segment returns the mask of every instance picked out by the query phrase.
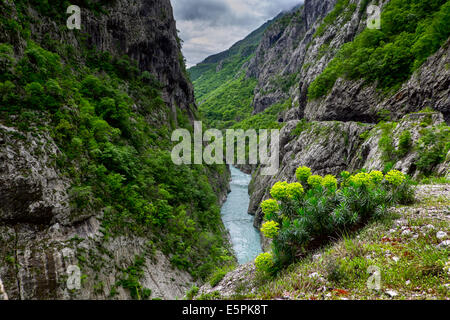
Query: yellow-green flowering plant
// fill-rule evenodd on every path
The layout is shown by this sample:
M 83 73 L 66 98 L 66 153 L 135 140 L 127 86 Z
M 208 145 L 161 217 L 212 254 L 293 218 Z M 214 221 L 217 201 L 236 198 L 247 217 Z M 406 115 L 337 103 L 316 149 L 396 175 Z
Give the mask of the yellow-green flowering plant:
M 382 172 L 378 171 L 373 171 L 369 174 L 371 181 L 376 184 L 377 184 L 381 183 L 384 179 L 384 176 Z
M 257 270 L 260 271 L 270 273 L 272 270 L 274 265 L 274 261 L 272 253 L 261 253 L 255 260 L 255 265 Z
M 289 194 L 288 193 L 288 183 L 284 181 L 285 182 L 277 182 L 272 188 L 270 192 L 271 196 L 275 199 L 279 201 L 281 201 L 287 198 L 288 198 Z
M 271 239 L 275 238 L 278 234 L 280 227 L 280 226 L 277 222 L 273 221 L 268 221 L 263 224 L 261 228 L 261 232 L 263 233 L 266 238 Z
M 347 180 L 351 175 L 348 171 L 342 171 L 341 174 L 340 174 L 343 180 Z
M 277 214 L 279 210 L 279 206 L 277 201 L 273 199 L 269 199 L 262 202 L 261 205 L 262 212 L 263 212 L 265 216 L 265 220 L 270 220 L 274 218 Z
M 296 200 L 299 200 L 303 194 L 304 192 L 303 186 L 299 183 L 292 183 L 287 186 L 287 189 L 289 198 Z
M 321 176 L 317 175 L 313 175 L 309 177 L 307 183 L 312 187 L 316 187 L 321 185 L 322 183 L 323 178 Z
M 364 185 L 368 186 L 371 185 L 372 181 L 370 175 L 364 172 L 362 172 L 355 175 L 350 176 L 349 181 L 351 183 L 355 185 L 356 186 L 360 186 Z
M 279 267 L 294 262 L 298 257 L 320 245 L 326 244 L 329 239 L 355 228 L 372 218 L 380 218 L 387 212 L 387 208 L 392 205 L 411 203 L 414 199 L 411 185 L 404 174 L 395 170 L 390 171 L 385 177 L 381 171 L 363 172 L 352 175 L 346 171 L 341 173 L 341 185 L 333 174 L 322 177 L 318 175 L 309 175 L 308 170 L 302 169 L 298 178 L 303 179 L 308 175 L 307 184 L 279 182 L 274 185 L 271 192 L 274 199 L 264 201 L 261 205 L 266 216 L 265 222 L 261 228 L 261 232 L 268 238 L 272 239 L 273 254 L 263 254 L 257 258 L 258 269 L 275 271 L 274 266 Z M 300 175 L 304 170 L 305 176 Z
M 338 183 L 336 177 L 332 175 L 326 175 L 322 180 L 322 186 L 328 189 L 335 190 L 337 189 L 337 185 Z
M 386 181 L 395 186 L 399 186 L 406 180 L 406 176 L 401 172 L 397 170 L 392 170 L 388 172 L 385 177 Z
M 309 177 L 312 175 L 311 170 L 309 167 L 303 166 L 301 167 L 299 167 L 296 171 L 296 177 L 299 182 L 307 182 Z

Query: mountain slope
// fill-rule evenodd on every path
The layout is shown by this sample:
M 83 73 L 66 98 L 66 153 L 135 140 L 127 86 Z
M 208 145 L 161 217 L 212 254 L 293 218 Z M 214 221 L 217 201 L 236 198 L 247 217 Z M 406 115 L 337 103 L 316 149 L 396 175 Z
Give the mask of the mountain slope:
M 254 114 L 232 126 L 258 129 L 258 124 L 251 121 L 256 117 L 265 117 L 273 107 L 283 105 L 271 119 L 278 122 L 282 128 L 280 140 L 280 169 L 275 176 L 262 176 L 260 166 L 250 166 L 243 168 L 253 175 L 249 189 L 251 197 L 249 213 L 255 215 L 255 227 L 261 227 L 264 217 L 261 207 L 262 201 L 273 198 L 270 190 L 278 182 L 296 183 L 296 169 L 303 165 L 311 168 L 313 175 L 339 175 L 344 169 L 354 173 L 377 170 L 386 173 L 394 169 L 409 175 L 417 182 L 438 180 L 448 182 L 450 157 L 450 129 L 448 125 L 450 108 L 449 31 L 447 26 L 450 15 L 449 1 L 400 0 L 380 1 L 348 0 L 306 0 L 302 7 L 280 19 L 265 31 L 258 47 L 248 63 L 241 67 L 246 79 L 257 79 L 252 105 Z M 371 4 L 379 5 L 381 10 L 381 30 L 368 30 L 366 8 Z M 302 239 L 303 234 L 286 231 L 282 236 Z M 233 286 L 242 274 L 238 272 L 227 278 Z M 264 237 L 263 243 L 266 250 L 271 250 L 270 241 Z M 275 298 L 264 291 L 258 297 Z M 268 290 L 280 285 L 276 281 Z M 252 270 L 252 266 L 246 266 L 246 271 Z M 446 294 L 442 289 L 439 294 Z
M 192 87 L 186 74 L 171 6 L 169 0 L 136 1 L 73 1 L 82 7 L 82 30 L 67 30 L 66 23 L 68 2 L 23 0 L 0 2 L 0 206 L 0 277 L 9 299 L 137 299 L 181 297 L 194 282 L 206 279 L 215 268 L 233 259 L 220 216 L 219 206 L 227 195 L 229 174 L 225 166 L 175 166 L 171 159 L 171 131 L 179 127 L 190 129 L 197 112 Z M 68 286 L 67 281 L 77 284 L 77 276 L 81 283 L 80 288 Z
M 268 29 L 272 29 L 275 25 L 284 24 L 293 17 L 293 12 L 288 13 L 280 13 L 278 16 L 264 24 L 245 38 L 235 44 L 229 49 L 221 53 L 208 57 L 201 63 L 189 69 L 188 71 L 194 84 L 196 98 L 198 102 L 200 111 L 209 126 L 221 129 L 229 128 L 245 119 L 249 119 L 253 111 L 251 104 L 254 96 L 254 90 L 256 86 L 256 79 L 245 75 L 249 61 L 251 60 L 263 36 Z

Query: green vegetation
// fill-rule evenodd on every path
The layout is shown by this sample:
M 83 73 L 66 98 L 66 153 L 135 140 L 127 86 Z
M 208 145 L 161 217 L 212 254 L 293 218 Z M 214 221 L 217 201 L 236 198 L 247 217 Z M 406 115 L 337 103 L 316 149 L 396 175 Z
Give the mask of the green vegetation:
M 135 258 L 135 263 L 123 271 L 122 278 L 114 285 L 118 286 L 122 286 L 124 288 L 129 290 L 133 299 L 140 300 L 146 300 L 150 298 L 152 293 L 150 289 L 142 287 L 139 281 L 144 274 L 143 269 L 145 262 L 145 258 L 137 256 Z
M 297 176 L 304 185 L 297 183 L 278 182 L 272 188 L 270 193 L 273 199 L 264 201 L 261 205 L 264 215 L 265 222 L 261 230 L 268 238 L 273 238 L 272 247 L 273 255 L 261 255 L 258 259 L 257 266 L 261 265 L 260 270 L 273 273 L 303 257 L 309 252 L 327 244 L 331 238 L 354 231 L 364 225 L 371 220 L 385 216 L 387 208 L 392 205 L 400 203 L 412 203 L 413 195 L 410 182 L 405 175 L 398 171 L 390 171 L 385 177 L 381 172 L 375 171 L 370 173 L 362 172 L 351 176 L 348 172 L 343 172 L 339 181 L 332 175 L 324 176 L 313 176 L 307 168 L 302 167 L 297 170 Z M 272 269 L 267 267 L 273 265 Z
M 199 110 L 207 126 L 223 130 L 228 128 L 243 129 L 247 128 L 256 129 L 266 129 L 279 128 L 277 121 L 277 113 L 286 107 L 279 104 L 273 106 L 263 114 L 252 116 L 252 105 L 257 79 L 246 77 L 244 64 L 248 62 L 253 56 L 265 31 L 270 28 L 286 28 L 292 21 L 300 19 L 300 9 L 292 13 L 281 15 L 265 24 L 245 38 L 234 45 L 228 50 L 207 58 L 201 63 L 188 70 L 194 85 L 196 98 L 199 104 Z M 298 73 L 276 77 L 272 78 L 273 85 L 280 88 L 283 92 L 287 93 L 296 80 Z
M 381 16 L 382 24 L 382 30 L 366 29 L 351 42 L 344 45 L 333 60 L 329 64 L 322 74 L 317 77 L 311 84 L 308 91 L 308 99 L 317 99 L 327 94 L 340 76 L 348 79 L 365 79 L 367 83 L 377 83 L 378 88 L 388 91 L 397 89 L 403 82 L 409 78 L 413 71 L 417 70 L 430 55 L 437 51 L 450 35 L 450 3 L 445 0 L 428 1 L 424 0 L 392 0 L 384 8 Z M 338 2 L 333 12 L 324 19 L 330 23 L 344 10 L 339 5 L 349 1 L 343 0 Z
M 411 132 L 408 130 L 404 130 L 400 136 L 399 140 L 399 144 L 397 152 L 400 157 L 402 157 L 404 156 L 411 150 L 412 146 Z
M 417 162 L 417 166 L 422 172 L 426 174 L 430 174 L 433 168 L 437 165 L 445 161 L 448 154 L 450 150 L 450 127 L 443 124 L 438 126 L 424 129 L 422 130 L 421 135 L 422 135 L 418 142 L 417 150 L 419 154 L 419 158 Z
M 279 113 L 290 108 L 291 106 L 291 100 L 289 99 L 284 102 L 272 105 L 272 106 L 260 113 L 251 116 L 236 124 L 231 128 L 236 129 L 241 129 L 245 130 L 252 129 L 258 130 L 259 129 L 281 129 L 283 124 L 278 122 L 278 117 Z
M 443 241 L 436 238 L 437 230 L 449 231 L 449 221 L 431 217 L 428 212 L 437 210 L 444 213 L 449 204 L 448 198 L 434 198 L 427 200 L 421 200 L 413 205 L 392 210 L 385 218 L 372 222 L 357 233 L 344 235 L 332 243 L 316 251 L 309 252 L 307 256 L 288 267 L 273 278 L 264 277 L 239 296 L 239 299 L 248 299 L 335 300 L 347 299 L 354 300 L 395 299 L 404 300 L 417 299 L 419 294 L 421 299 L 446 300 L 449 292 L 445 285 L 449 280 L 448 249 L 436 247 Z M 367 287 L 369 279 L 372 275 L 369 267 L 377 267 L 380 273 L 380 290 L 373 290 Z M 412 230 L 418 237 L 412 241 L 411 235 L 403 234 L 403 230 Z M 393 298 L 386 293 L 394 290 L 398 295 Z M 401 227 L 393 222 L 398 219 L 405 222 Z
M 216 270 L 210 278 L 209 281 L 209 285 L 210 283 L 211 287 L 215 287 L 225 276 L 228 273 L 233 270 L 234 270 L 235 267 L 232 265 L 228 265 L 217 269 Z
M 191 287 L 186 294 L 186 299 L 189 300 L 193 300 L 196 295 L 198 294 L 199 290 L 200 289 L 196 286 Z
M 207 126 L 218 129 L 225 129 L 230 127 L 236 123 L 250 117 L 252 112 L 252 106 L 253 94 L 256 84 L 256 79 L 247 79 L 243 76 L 238 79 L 228 81 L 215 90 L 214 90 L 207 94 L 200 107 L 200 111 L 205 118 Z
M 158 249 L 170 257 L 173 265 L 189 272 L 197 279 L 206 280 L 217 267 L 229 263 L 233 259 L 228 247 L 218 205 L 216 189 L 221 183 L 212 178 L 218 172 L 225 172 L 224 166 L 177 166 L 172 163 L 170 152 L 173 144 L 170 140 L 170 132 L 174 128 L 171 109 L 163 102 L 161 95 L 161 85 L 150 72 L 138 69 L 136 62 L 126 57 L 116 57 L 106 52 L 99 52 L 89 48 L 86 35 L 74 31 L 80 46 L 76 48 L 47 39 L 39 43 L 28 40 L 22 56 L 16 56 L 13 49 L 15 42 L 0 44 L 0 117 L 2 124 L 20 129 L 23 133 L 48 134 L 53 138 L 61 152 L 50 161 L 72 182 L 70 197 L 73 219 L 90 212 L 103 212 L 101 223 L 104 240 L 127 234 L 144 237 L 154 242 Z M 129 289 L 136 298 L 146 298 L 149 292 L 137 285 L 138 269 L 129 271 L 120 284 Z M 18 22 L 25 34 L 29 31 L 24 1 L 15 3 L 18 13 Z M 186 111 L 178 109 L 178 124 L 192 130 Z M 45 10 L 52 2 L 44 1 L 38 11 Z M 2 20 L 7 19 L 9 10 L 2 12 Z M 8 4 L 2 3 L 2 8 L 9 8 Z
M 384 171 L 386 172 L 393 168 L 398 161 L 410 152 L 417 152 L 419 157 L 415 160 L 415 164 L 423 176 L 429 176 L 437 166 L 447 160 L 447 155 L 450 149 L 450 127 L 445 124 L 432 125 L 432 113 L 430 113 L 417 125 L 421 127 L 419 139 L 414 144 L 410 130 L 405 130 L 398 134 L 393 133 L 398 124 L 394 122 L 381 122 L 377 125 L 377 129 L 381 131 L 381 137 L 379 141 L 379 147 L 382 152 L 382 159 L 385 163 L 385 167 Z M 395 149 L 395 140 L 398 139 L 398 147 Z

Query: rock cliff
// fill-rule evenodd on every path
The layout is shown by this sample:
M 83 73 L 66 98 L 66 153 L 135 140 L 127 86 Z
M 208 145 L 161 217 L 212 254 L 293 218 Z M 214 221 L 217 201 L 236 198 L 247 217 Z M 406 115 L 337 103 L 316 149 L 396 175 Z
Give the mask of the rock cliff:
M 293 106 L 278 117 L 285 123 L 281 133 L 280 172 L 272 178 L 259 175 L 259 169 L 253 168 L 253 180 L 250 187 L 251 199 L 248 213 L 256 213 L 255 226 L 259 226 L 261 219 L 260 202 L 270 196 L 268 191 L 275 182 L 292 178 L 296 168 L 301 165 L 310 166 L 316 174 L 337 174 L 344 170 L 383 169 L 386 161 L 381 160 L 384 151 L 379 148 L 382 131 L 377 125 L 382 118 L 380 114 L 388 115 L 388 121 L 396 121 L 392 145 L 397 148 L 402 131 L 411 131 L 413 138 L 412 145 L 417 145 L 423 128 L 418 124 L 431 115 L 418 112 L 428 107 L 435 110 L 430 127 L 448 123 L 450 108 L 450 79 L 449 60 L 450 40 L 446 42 L 438 52 L 433 55 L 394 93 L 386 95 L 377 90 L 376 85 L 368 85 L 362 80 L 338 79 L 331 91 L 323 98 L 312 100 L 307 98 L 308 90 L 311 83 L 326 67 L 343 45 L 352 40 L 366 28 L 367 17 L 366 8 L 372 2 L 355 0 L 345 1 L 326 1 L 306 0 L 304 5 L 291 15 L 289 24 L 278 22 L 266 31 L 254 56 L 248 65 L 247 76 L 259 79 L 253 102 L 254 114 L 260 113 L 272 105 L 290 98 Z M 420 174 L 415 164 L 418 157 L 417 151 L 410 151 L 395 161 L 395 168 L 414 176 Z M 447 161 L 433 169 L 438 174 L 444 175 L 448 173 L 448 156 Z M 334 14 L 334 21 L 327 23 L 325 17 Z M 382 1 L 377 4 L 382 8 L 390 1 Z M 348 4 L 337 10 L 337 2 Z
M 82 163 L 74 164 L 66 158 L 55 138 L 55 126 L 49 113 L 39 113 L 45 125 L 39 124 L 39 130 L 21 127 L 18 115 L 2 100 L 0 124 L 0 298 L 21 299 L 125 299 L 158 298 L 171 299 L 182 298 L 187 290 L 195 283 L 193 276 L 183 268 L 174 266 L 171 252 L 164 251 L 153 243 L 154 235 L 125 232 L 105 237 L 104 216 L 108 208 L 91 207 L 92 195 L 84 209 L 74 208 L 73 186 L 78 183 L 69 172 L 81 172 Z M 146 114 L 142 100 L 136 99 L 133 103 L 133 113 L 145 113 L 146 124 L 151 129 L 161 127 L 165 131 L 183 121 L 185 126 L 196 117 L 196 108 L 192 86 L 186 74 L 170 0 L 142 0 L 129 2 L 118 0 L 95 12 L 82 7 L 81 31 L 69 31 L 65 26 L 65 10 L 59 2 L 50 2 L 50 8 L 25 1 L 3 1 L 0 5 L 2 22 L 0 30 L 0 42 L 13 44 L 13 57 L 7 59 L 20 61 L 32 41 L 51 50 L 57 51 L 68 65 L 86 69 L 89 58 L 86 53 L 107 53 L 116 59 L 126 56 L 137 62 L 139 73 L 149 72 L 148 81 L 156 81 L 165 106 Z M 217 194 L 220 205 L 227 196 L 229 173 L 212 169 L 205 172 L 200 181 Z M 61 112 L 73 112 L 76 122 L 81 121 L 78 106 L 64 105 Z M 61 17 L 48 14 L 52 7 L 57 9 Z M 134 84 L 125 82 L 125 92 Z M 23 26 L 15 29 L 8 28 L 8 24 Z M 67 44 L 67 52 L 59 49 Z M 27 27 L 31 32 L 27 35 L 24 31 Z M 131 67 L 123 59 L 126 69 Z M 63 72 L 77 72 L 69 68 Z M 163 148 L 157 144 L 152 149 Z M 163 143 L 161 136 L 155 136 Z M 91 160 L 86 156 L 85 162 Z

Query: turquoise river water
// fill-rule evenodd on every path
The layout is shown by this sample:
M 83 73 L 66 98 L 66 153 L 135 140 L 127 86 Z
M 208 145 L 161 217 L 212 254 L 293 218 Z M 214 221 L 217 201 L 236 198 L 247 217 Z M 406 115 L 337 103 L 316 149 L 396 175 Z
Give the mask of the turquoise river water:
M 251 176 L 244 173 L 234 167 L 230 167 L 232 176 L 231 187 L 231 192 L 228 196 L 227 201 L 223 204 L 221 212 L 223 222 L 230 234 L 233 247 L 239 263 L 244 264 L 253 260 L 262 252 L 261 246 L 260 235 L 259 231 L 253 226 L 254 217 L 247 213 L 249 202 L 248 188 L 251 178 Z

